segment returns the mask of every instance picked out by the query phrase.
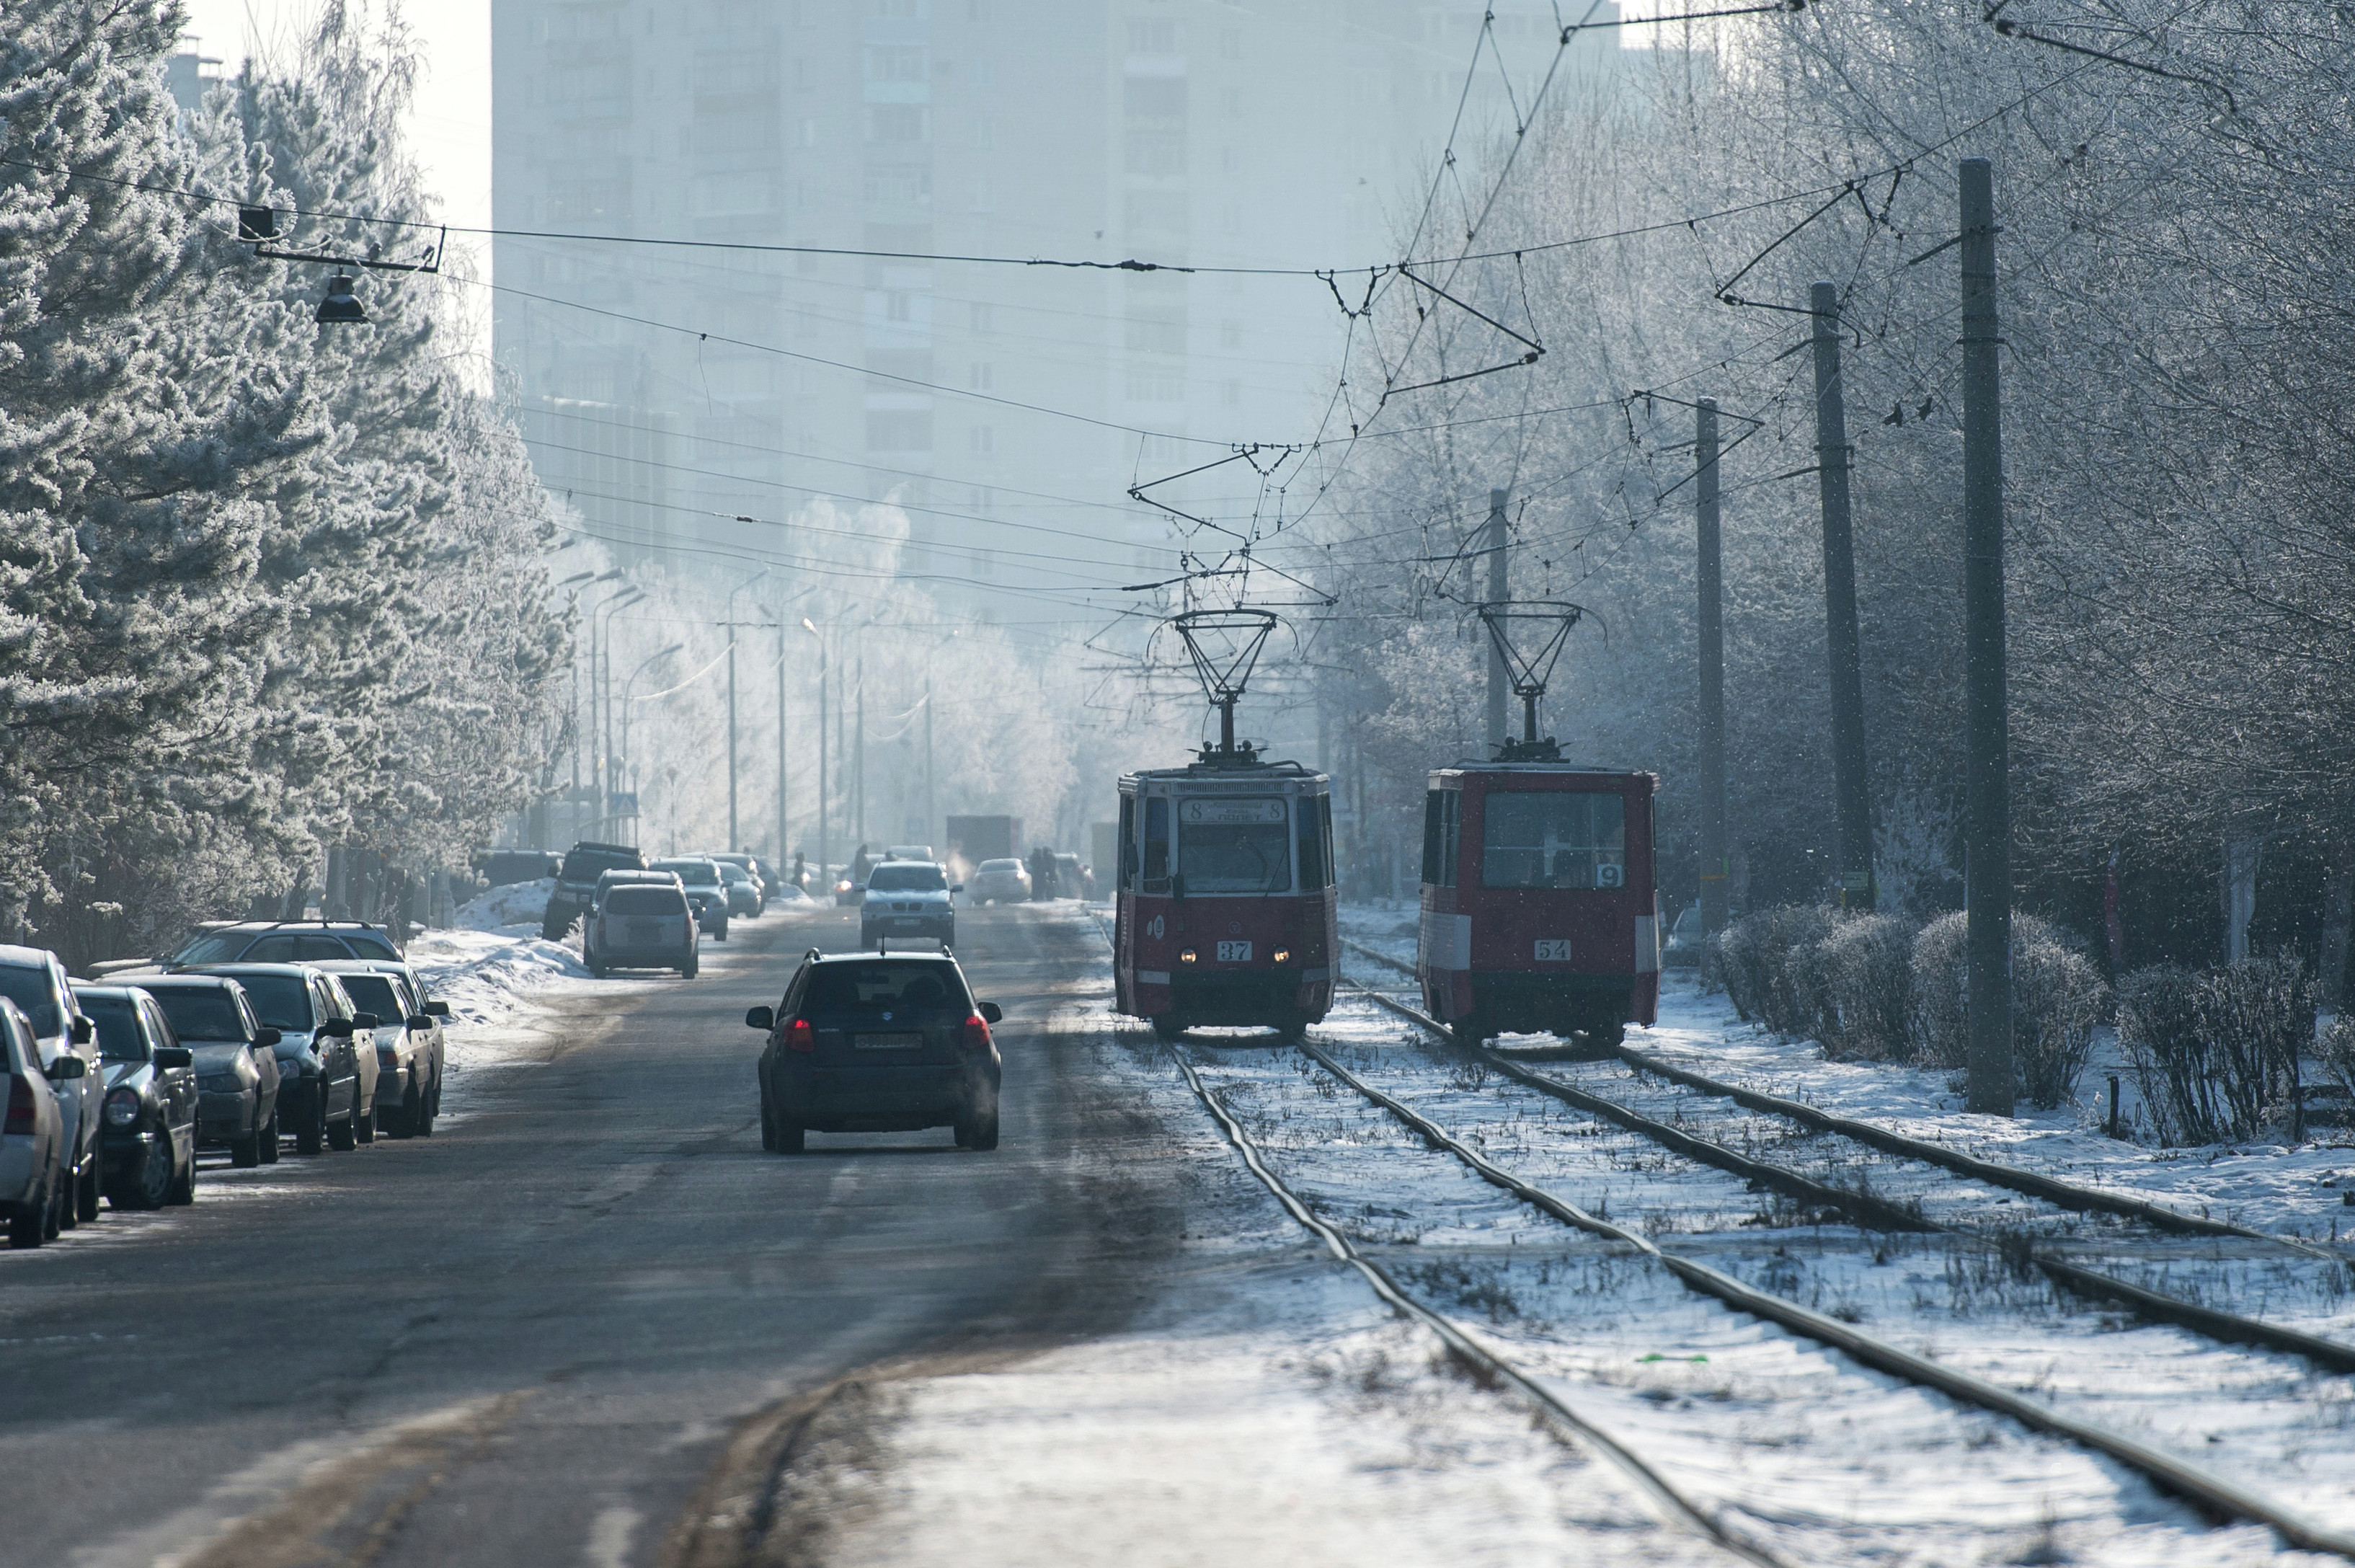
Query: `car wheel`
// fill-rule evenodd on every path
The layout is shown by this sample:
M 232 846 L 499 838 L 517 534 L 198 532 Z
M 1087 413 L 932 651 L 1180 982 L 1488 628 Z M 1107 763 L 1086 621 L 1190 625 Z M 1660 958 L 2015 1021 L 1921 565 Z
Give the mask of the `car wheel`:
M 95 1221 L 99 1216 L 102 1188 L 102 1154 L 94 1148 L 89 1169 L 76 1184 L 74 1191 L 73 1216 L 76 1222 Z
M 976 1151 L 991 1151 L 997 1147 L 999 1140 L 999 1122 L 997 1110 L 994 1104 L 989 1110 L 974 1117 L 969 1128 L 964 1147 Z
M 761 1112 L 762 1142 L 763 1149 L 770 1152 L 776 1152 L 779 1141 L 778 1129 L 774 1114 L 764 1101 Z
M 298 1155 L 312 1156 L 320 1154 L 326 1142 L 327 1127 L 325 1119 L 324 1101 L 314 1093 L 310 1098 L 309 1111 L 296 1129 L 295 1137 Z
M 64 1171 L 59 1171 L 60 1180 L 51 1187 L 44 1211 L 41 1234 L 44 1243 L 58 1240 L 65 1227 L 64 1216 L 71 1205 Z
M 325 1128 L 328 1146 L 337 1152 L 350 1151 L 357 1146 L 357 1116 L 356 1107 L 352 1115 L 343 1121 L 330 1122 Z
M 267 1165 L 277 1164 L 281 1157 L 281 1132 L 279 1113 L 273 1104 L 272 1114 L 261 1136 L 260 1151 L 261 1163 Z
M 261 1129 L 257 1128 L 247 1135 L 231 1140 L 229 1145 L 231 1164 L 235 1168 L 251 1168 L 261 1164 Z
M 418 1116 L 414 1130 L 416 1136 L 429 1137 L 432 1135 L 433 1125 L 438 1108 L 440 1084 L 438 1075 L 435 1082 L 421 1099 Z
M 192 1142 L 186 1163 L 175 1176 L 165 1200 L 169 1205 L 179 1206 L 193 1204 L 196 1195 L 196 1152 Z
M 797 1155 L 805 1151 L 805 1129 L 796 1123 L 779 1119 L 776 1124 L 775 1152 L 785 1155 Z
M 718 942 L 724 943 L 729 939 L 729 932 L 728 927 L 724 923 L 714 929 L 713 939 Z
M 691 956 L 686 964 L 682 965 L 679 972 L 683 978 L 691 980 L 697 978 L 699 973 L 699 956 Z
M 1185 1029 L 1185 1023 L 1174 1015 L 1166 1014 L 1154 1017 L 1149 1021 L 1156 1038 L 1164 1041 L 1175 1041 L 1182 1036 Z
M 27 1202 L 11 1214 L 9 1221 L 9 1240 L 13 1249 L 31 1249 L 39 1247 L 46 1239 L 46 1217 L 48 1206 L 45 1194 L 38 1202 Z
M 586 965 L 592 978 L 602 979 L 607 977 L 609 971 L 602 963 L 592 959 Z
M 422 1100 L 412 1075 L 398 1108 L 389 1115 L 386 1131 L 393 1139 L 406 1139 L 414 1136 L 421 1115 Z
M 170 1201 L 178 1186 L 176 1161 L 167 1135 L 148 1146 L 146 1157 L 132 1178 L 107 1195 L 116 1209 L 155 1210 Z

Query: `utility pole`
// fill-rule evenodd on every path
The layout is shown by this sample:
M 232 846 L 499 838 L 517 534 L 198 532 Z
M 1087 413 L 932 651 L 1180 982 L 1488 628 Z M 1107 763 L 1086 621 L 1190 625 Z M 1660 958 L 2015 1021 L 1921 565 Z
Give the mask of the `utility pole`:
M 779 656 L 776 665 L 776 795 L 777 858 L 774 865 L 781 870 L 790 858 L 788 807 L 788 752 L 786 721 L 786 688 L 787 631 L 784 604 L 780 603 L 777 625 Z
M 1509 597 L 1506 510 L 1508 490 L 1497 487 L 1489 491 L 1489 508 L 1485 542 L 1488 555 L 1487 600 L 1500 603 Z M 1487 711 L 1487 740 L 1492 750 L 1501 747 L 1508 738 L 1508 699 L 1510 694 L 1510 680 L 1502 652 L 1491 637 L 1489 648 Z
M 1722 930 L 1728 919 L 1728 883 L 1725 738 L 1722 655 L 1722 571 L 1721 538 L 1718 405 L 1713 399 L 1699 399 L 1696 422 L 1699 686 L 1701 879 L 1700 895 L 1702 926 L 1709 934 Z
M 728 847 L 729 852 L 740 852 L 742 848 L 739 833 L 738 792 L 738 734 L 736 648 L 738 628 L 732 624 L 729 627 L 729 641 L 726 651 L 728 676 L 727 712 Z
M 826 645 L 821 635 L 818 677 L 817 858 L 819 877 L 826 896 L 832 897 L 832 881 L 827 869 L 829 854 L 827 772 L 828 756 L 826 681 L 829 662 Z
M 854 681 L 854 695 L 856 703 L 854 767 L 854 818 L 858 841 L 868 842 L 866 781 L 867 751 L 864 733 L 863 655 L 858 662 Z
M 1873 839 L 1865 739 L 1849 491 L 1850 451 L 1845 433 L 1838 292 L 1830 282 L 1817 282 L 1811 290 L 1818 457 L 1836 801 L 1837 856 L 1843 907 L 1872 908 L 1876 902 L 1873 870 Z
M 1966 1107 L 1973 1113 L 2010 1116 L 2015 1110 L 2009 948 L 2011 895 L 2008 784 L 2008 711 L 2004 542 L 1995 239 L 1991 163 L 1970 157 L 1960 164 L 1960 226 L 1964 418 L 1966 765 L 1966 855 L 1968 1051 L 1966 1065 Z
M 927 672 L 924 697 L 924 762 L 926 825 L 922 838 L 929 843 L 941 826 L 936 808 L 933 734 L 932 687 L 931 676 Z

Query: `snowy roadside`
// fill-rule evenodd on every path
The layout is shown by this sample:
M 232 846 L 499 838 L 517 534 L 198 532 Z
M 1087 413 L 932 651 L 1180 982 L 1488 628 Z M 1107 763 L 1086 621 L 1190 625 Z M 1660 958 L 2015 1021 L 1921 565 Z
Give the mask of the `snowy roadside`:
M 1664 975 L 1658 1021 L 1652 1029 L 1629 1028 L 1628 1045 L 1711 1077 L 1798 1101 L 2010 1166 L 2268 1232 L 2328 1241 L 2355 1229 L 2355 1130 L 2318 1127 L 2301 1147 L 2254 1143 L 2168 1149 L 2105 1136 L 2107 1076 L 2118 1073 L 2129 1118 L 2135 1106 L 2134 1083 L 2105 1035 L 2079 1085 L 2078 1099 L 2048 1111 L 2025 1105 L 2010 1119 L 1966 1114 L 1950 1072 L 1887 1063 L 1829 1061 L 1816 1041 L 1778 1037 L 1739 1018 L 1723 993 L 1704 994 L 1689 972 Z M 1341 934 L 1411 965 L 1415 957 L 1416 907 L 1402 901 L 1366 901 L 1342 906 Z M 1412 981 L 1345 954 L 1343 965 L 1359 980 L 1389 989 L 1412 987 Z

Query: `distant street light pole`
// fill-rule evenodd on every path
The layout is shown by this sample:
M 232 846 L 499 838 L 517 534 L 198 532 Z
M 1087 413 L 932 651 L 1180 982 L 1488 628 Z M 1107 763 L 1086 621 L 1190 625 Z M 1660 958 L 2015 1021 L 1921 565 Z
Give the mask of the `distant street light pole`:
M 599 617 L 609 608 L 626 602 L 642 591 L 628 585 L 591 606 L 589 617 L 590 628 L 588 671 L 587 722 L 576 731 L 576 748 L 585 730 L 589 746 L 588 774 L 602 778 L 602 739 L 599 724 L 602 704 Z M 581 837 L 580 812 L 584 802 L 580 796 L 581 779 L 577 778 L 572 823 L 575 839 Z M 589 580 L 592 585 L 620 578 L 623 571 L 617 567 Z
M 818 641 L 820 645 L 818 674 L 817 858 L 819 879 L 829 897 L 832 891 L 831 880 L 827 869 L 829 863 L 829 834 L 827 781 L 826 703 L 826 687 L 828 666 L 828 652 L 825 637 L 809 618 L 805 617 L 800 624 Z
M 624 757 L 631 756 L 629 733 L 634 699 L 633 693 L 635 680 L 651 666 L 683 650 L 686 645 L 678 641 L 651 656 L 640 663 L 624 685 L 622 712 L 623 721 L 621 752 Z
M 726 650 L 728 677 L 727 771 L 729 812 L 728 848 L 730 853 L 743 850 L 739 833 L 737 681 L 735 602 L 741 592 L 770 575 L 770 569 L 764 567 L 732 588 L 728 601 L 729 643 Z
M 607 617 L 603 631 L 600 718 L 602 764 L 599 770 L 599 822 L 602 827 L 610 814 L 610 798 L 618 786 L 618 769 L 614 741 L 612 671 L 612 613 L 645 600 L 645 590 L 634 586 L 606 602 L 600 613 Z

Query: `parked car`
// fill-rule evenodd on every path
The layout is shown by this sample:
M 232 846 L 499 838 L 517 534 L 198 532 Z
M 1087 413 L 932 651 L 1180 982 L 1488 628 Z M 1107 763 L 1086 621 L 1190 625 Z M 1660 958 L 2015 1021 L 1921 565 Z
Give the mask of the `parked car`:
M 478 852 L 471 858 L 471 864 L 489 888 L 526 883 L 557 876 L 561 869 L 561 857 L 550 851 L 522 849 L 496 849 Z
M 754 1007 L 746 1015 L 747 1025 L 768 1035 L 758 1066 L 763 1147 L 774 1152 L 801 1153 L 807 1132 L 916 1130 L 949 1125 L 960 1147 L 993 1150 L 998 1143 L 1002 1063 L 989 1028 L 1003 1017 L 996 1004 L 975 1001 L 959 965 L 949 955 L 825 955 L 814 949 L 806 955 L 776 1008 Z
M 695 978 L 699 972 L 698 925 L 687 892 L 675 875 L 649 872 L 631 880 L 604 889 L 584 931 L 584 954 L 592 975 L 602 977 L 616 967 L 674 967 L 684 978 Z
M 176 969 L 234 963 L 293 963 L 346 958 L 401 958 L 401 943 L 393 927 L 356 921 L 317 921 L 293 922 L 243 922 L 206 929 L 186 943 L 166 961 L 165 967 Z
M 781 892 L 781 872 L 751 854 L 730 853 L 710 857 L 725 864 L 732 864 L 747 871 L 753 879 L 759 894 L 760 907 L 762 912 Z
M 652 863 L 651 869 L 673 871 L 678 876 L 687 899 L 694 909 L 698 925 L 719 942 L 727 941 L 730 917 L 730 900 L 717 863 L 705 857 L 677 857 L 659 859 Z
M 179 1043 L 155 998 L 134 987 L 74 984 L 77 1003 L 94 1024 L 103 1073 L 103 1163 L 105 1193 L 113 1208 L 148 1210 L 194 1201 L 198 1093 L 192 1050 Z
M 159 1004 L 178 1042 L 191 1049 L 198 1090 L 197 1145 L 229 1148 L 232 1165 L 241 1168 L 277 1161 L 279 1151 L 278 1098 L 281 1078 L 274 1051 L 281 1031 L 261 1022 L 241 983 L 228 976 L 184 974 L 140 978 L 136 985 Z
M 543 920 L 543 939 L 559 941 L 589 909 L 599 877 L 609 869 L 645 869 L 647 864 L 640 851 L 634 847 L 580 840 L 566 853 Z
M 359 1015 L 374 1014 L 377 1021 L 372 1040 L 378 1072 L 373 1100 L 378 1125 L 391 1137 L 430 1136 L 438 1110 L 445 1057 L 441 1019 L 447 1015 L 447 1004 L 426 1000 L 413 973 L 404 965 L 352 961 L 318 966 L 334 978 Z
M 1028 901 L 1032 895 L 1032 878 L 1018 859 L 1003 858 L 982 860 L 966 884 L 968 901 L 975 905 Z
M 1661 952 L 1661 964 L 1664 968 L 1697 968 L 1702 965 L 1706 942 L 1700 905 L 1697 901 L 1680 912 L 1670 927 Z
M 954 944 L 954 915 L 952 896 L 958 889 L 948 881 L 945 868 L 935 862 L 885 860 L 872 868 L 860 907 L 860 945 L 882 951 L 882 944 L 891 937 L 937 940 L 945 950 Z
M 12 1248 L 37 1248 L 59 1234 L 62 1209 L 70 1202 L 69 1172 L 65 1157 L 69 1134 L 55 1083 L 74 1081 L 87 1071 L 80 1055 L 61 1055 L 54 1064 L 44 1064 L 31 1024 L 15 1000 L 0 997 L 0 1063 L 9 1077 L 5 1121 L 0 1121 L 0 1213 L 6 1215 Z
M 1056 897 L 1084 900 L 1092 896 L 1092 879 L 1077 855 L 1071 853 L 1057 853 L 1054 857 L 1057 871 Z
M 762 906 L 758 886 L 751 873 L 734 862 L 712 857 L 712 862 L 719 873 L 728 899 L 730 917 L 755 918 L 760 913 Z
M 617 886 L 634 884 L 679 888 L 681 883 L 676 872 L 622 869 L 608 870 L 601 874 L 582 922 L 582 953 L 584 965 L 594 976 L 602 977 L 609 965 L 597 951 L 602 933 L 601 913 L 609 891 Z
M 50 1076 L 64 1121 L 69 1203 L 60 1218 L 66 1229 L 98 1217 L 103 1180 L 101 1127 L 104 1087 L 92 1026 L 75 1003 L 66 969 L 55 953 L 24 946 L 0 945 L 0 993 L 22 1008 L 34 1031 L 44 1068 L 52 1068 L 66 1056 L 79 1057 L 84 1064 L 80 1073 Z
M 831 897 L 837 907 L 856 907 L 863 896 L 863 883 L 859 879 L 860 868 L 855 864 L 833 869 L 826 885 L 831 891 Z
M 379 1067 L 373 1044 L 378 1018 L 355 1007 L 335 976 L 308 965 L 240 965 L 211 966 L 205 972 L 230 976 L 245 989 L 259 1021 L 280 1031 L 273 1049 L 282 1083 L 278 1106 L 280 1123 L 295 1136 L 298 1153 L 315 1155 L 325 1146 L 342 1152 L 374 1140 Z

